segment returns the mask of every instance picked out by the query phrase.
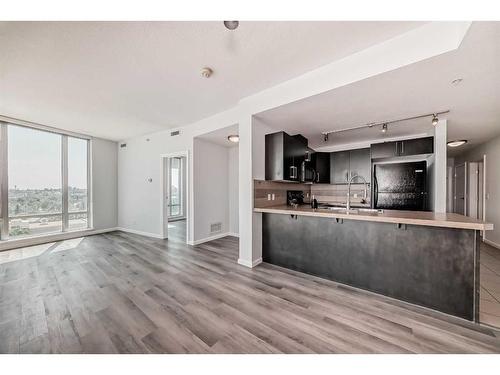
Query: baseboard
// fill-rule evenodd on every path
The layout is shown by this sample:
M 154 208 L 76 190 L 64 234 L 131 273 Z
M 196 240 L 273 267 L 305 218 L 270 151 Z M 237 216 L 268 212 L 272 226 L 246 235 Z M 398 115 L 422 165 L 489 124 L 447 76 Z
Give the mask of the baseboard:
M 253 268 L 260 264 L 263 261 L 262 258 L 259 258 L 255 260 L 252 262 L 239 258 L 238 260 L 238 264 L 245 266 L 249 268 Z
M 229 236 L 238 237 L 239 239 L 239 233 L 232 232 L 228 232 L 227 235 Z
M 100 229 L 94 230 L 94 229 L 79 231 L 75 231 L 52 234 L 41 237 L 37 237 L 16 239 L 12 240 L 0 241 L 0 251 L 10 250 L 18 248 L 26 247 L 44 244 L 46 243 L 62 241 L 76 238 L 106 233 L 118 230 L 118 228 L 107 228 L 105 229 Z
M 193 241 L 187 241 L 187 244 L 190 245 L 194 246 L 207 242 L 222 238 L 228 236 L 230 236 L 234 235 L 228 232 L 224 232 L 226 233 L 222 233 L 212 236 L 197 240 Z
M 497 243 L 492 241 L 485 238 L 483 238 L 483 242 L 489 245 L 498 249 L 500 249 L 500 244 Z
M 160 239 L 164 239 L 167 237 L 164 237 L 161 235 L 154 233 L 147 232 L 141 231 L 136 230 L 127 228 L 119 227 L 115 229 L 117 230 L 128 233 L 135 234 L 143 236 L 155 238 Z

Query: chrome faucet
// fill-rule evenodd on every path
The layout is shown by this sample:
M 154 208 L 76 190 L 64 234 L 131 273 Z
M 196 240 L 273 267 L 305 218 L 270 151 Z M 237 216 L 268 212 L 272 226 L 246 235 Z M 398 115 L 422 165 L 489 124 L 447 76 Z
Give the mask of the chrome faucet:
M 347 198 L 346 207 L 346 211 L 348 214 L 350 210 L 351 190 L 351 183 L 352 183 L 354 179 L 359 178 L 363 180 L 364 186 L 364 196 L 363 201 L 366 202 L 367 198 L 367 183 L 366 179 L 362 176 L 358 175 L 352 175 L 348 181 L 348 187 Z

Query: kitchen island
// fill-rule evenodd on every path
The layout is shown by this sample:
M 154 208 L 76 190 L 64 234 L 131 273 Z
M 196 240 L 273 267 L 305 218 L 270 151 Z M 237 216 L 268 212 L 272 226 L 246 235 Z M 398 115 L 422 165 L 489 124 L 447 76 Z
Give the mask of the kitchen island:
M 263 208 L 255 208 L 254 211 L 263 213 L 262 234 L 263 261 L 269 263 L 325 278 L 474 321 L 478 321 L 479 293 L 479 251 L 480 231 L 493 229 L 493 225 L 456 214 L 441 214 L 429 212 L 397 211 L 374 212 L 367 210 L 353 210 L 348 213 L 338 209 L 313 209 L 308 206 L 293 207 L 282 205 Z

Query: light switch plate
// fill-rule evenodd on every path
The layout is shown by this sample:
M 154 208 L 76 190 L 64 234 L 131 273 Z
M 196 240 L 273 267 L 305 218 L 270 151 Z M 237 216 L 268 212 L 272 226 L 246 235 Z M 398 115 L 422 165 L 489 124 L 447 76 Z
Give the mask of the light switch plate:
M 267 200 L 270 201 L 271 199 L 271 194 L 267 194 Z

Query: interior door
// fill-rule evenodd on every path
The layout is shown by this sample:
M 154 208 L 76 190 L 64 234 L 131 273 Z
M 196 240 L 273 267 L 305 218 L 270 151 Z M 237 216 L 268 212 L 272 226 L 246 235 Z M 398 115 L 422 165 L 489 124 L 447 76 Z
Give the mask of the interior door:
M 462 215 L 466 215 L 466 206 L 465 202 L 466 198 L 466 163 L 455 166 L 455 185 L 454 208 L 454 212 Z

